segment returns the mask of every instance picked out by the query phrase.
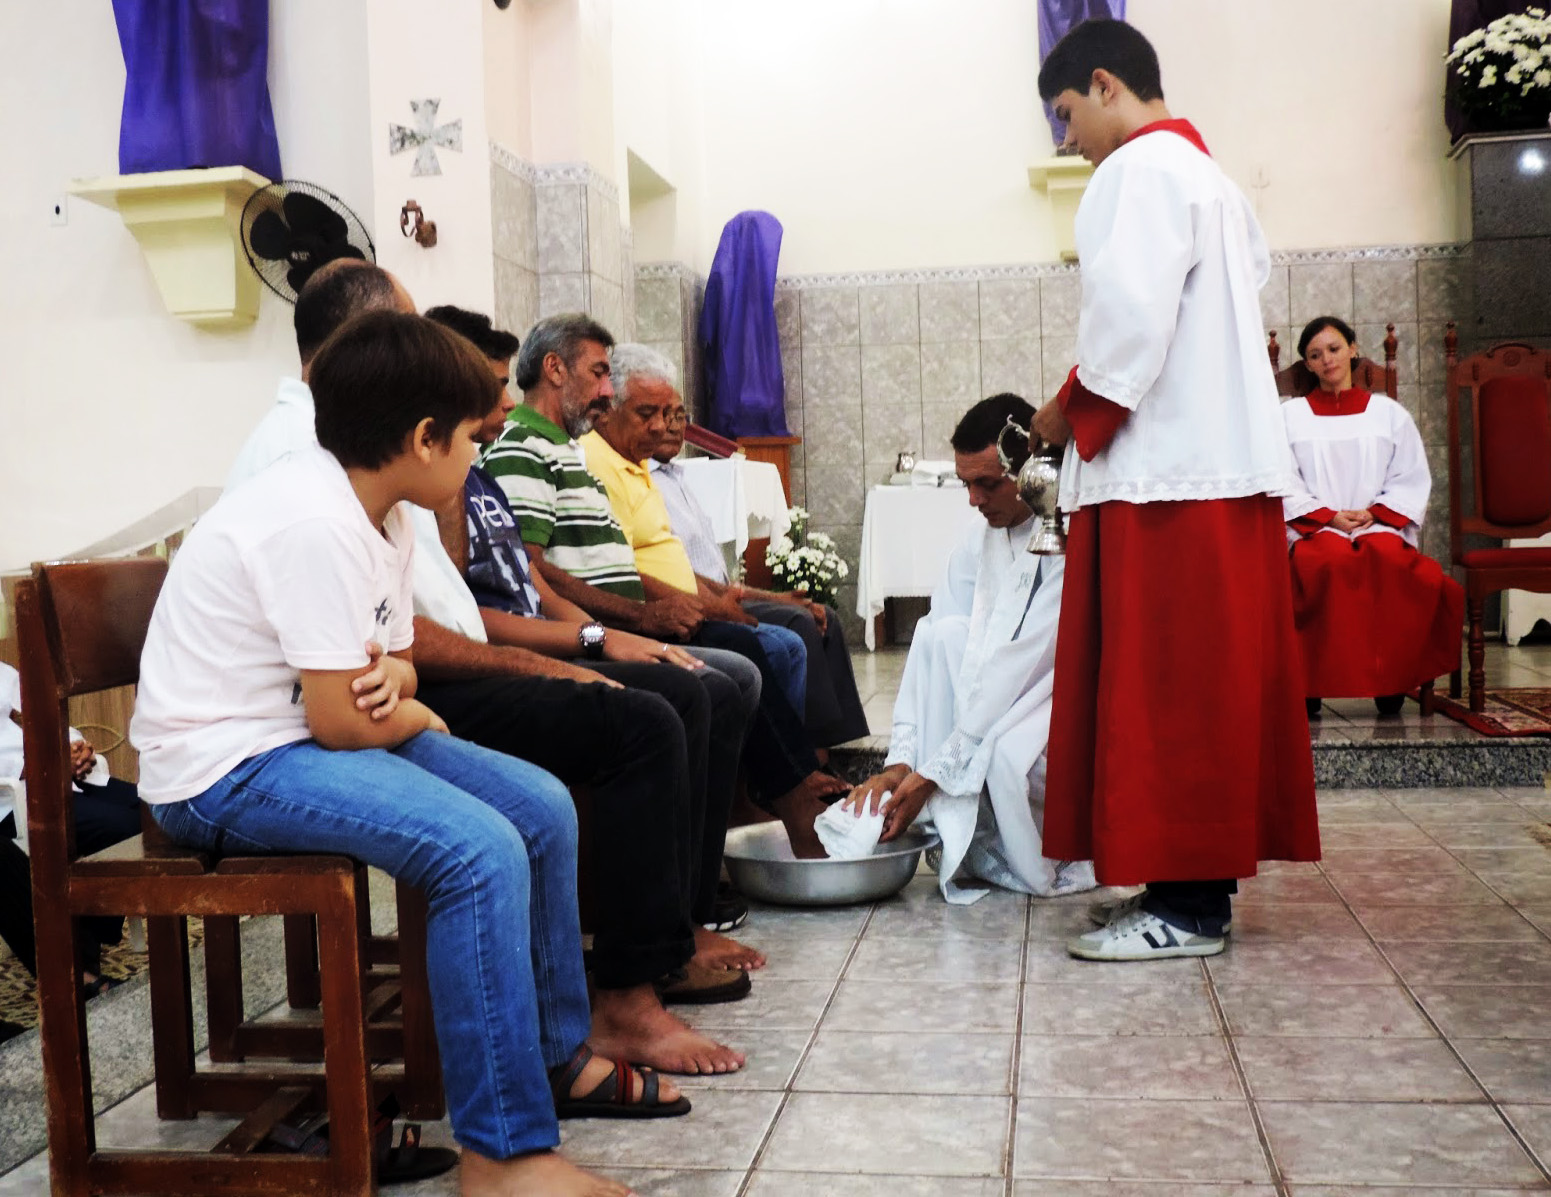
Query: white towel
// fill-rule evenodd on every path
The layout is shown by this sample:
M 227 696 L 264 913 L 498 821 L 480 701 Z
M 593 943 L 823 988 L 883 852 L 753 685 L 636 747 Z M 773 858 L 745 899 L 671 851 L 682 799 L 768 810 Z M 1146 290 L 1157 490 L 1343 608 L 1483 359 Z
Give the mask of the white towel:
M 832 804 L 815 819 L 815 831 L 831 859 L 840 860 L 854 860 L 871 856 L 878 843 L 883 829 L 884 817 L 880 807 L 890 796 L 891 791 L 884 791 L 879 803 L 879 813 L 858 813 L 852 809 L 843 809 L 840 800 Z

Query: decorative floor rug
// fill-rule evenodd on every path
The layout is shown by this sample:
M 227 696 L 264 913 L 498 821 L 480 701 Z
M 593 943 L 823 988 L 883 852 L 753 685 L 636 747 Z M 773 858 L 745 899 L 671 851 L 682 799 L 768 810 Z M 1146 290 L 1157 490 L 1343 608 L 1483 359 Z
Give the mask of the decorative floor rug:
M 35 979 L 4 945 L 0 943 L 0 1019 L 29 1029 L 39 1022 Z M 102 974 L 121 982 L 142 974 L 148 968 L 148 957 L 144 950 L 134 950 L 127 935 L 118 944 L 105 946 L 102 951 Z M 192 917 L 189 921 L 189 939 L 191 948 L 197 948 L 203 941 L 202 921 Z
M 1443 694 L 1437 695 L 1436 704 L 1439 711 L 1485 735 L 1499 737 L 1535 735 L 1551 735 L 1551 689 L 1490 689 L 1486 691 L 1484 711 L 1470 712 L 1467 699 L 1453 699 Z

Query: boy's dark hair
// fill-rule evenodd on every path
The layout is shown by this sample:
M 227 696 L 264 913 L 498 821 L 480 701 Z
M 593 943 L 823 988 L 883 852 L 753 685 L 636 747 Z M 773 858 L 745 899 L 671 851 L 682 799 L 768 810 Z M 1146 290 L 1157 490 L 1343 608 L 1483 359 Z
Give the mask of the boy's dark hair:
M 1355 331 L 1348 323 L 1338 317 L 1328 315 L 1317 317 L 1306 325 L 1300 335 L 1297 346 L 1299 358 L 1304 358 L 1311 340 L 1325 329 L 1334 329 L 1351 345 L 1355 346 L 1357 342 Z
M 1084 21 L 1073 27 L 1050 52 L 1039 72 L 1038 88 L 1041 99 L 1048 102 L 1067 89 L 1085 95 L 1089 92 L 1094 71 L 1103 68 L 1118 78 L 1143 102 L 1163 99 L 1160 68 L 1156 52 L 1144 35 L 1124 21 L 1097 18 Z
M 454 331 L 474 344 L 487 359 L 504 361 L 509 360 L 519 349 L 519 338 L 508 331 L 494 328 L 490 316 L 451 305 L 439 305 L 424 312 L 425 317 Z
M 951 446 L 956 452 L 972 454 L 996 445 L 1010 415 L 1025 434 L 1034 416 L 1034 406 L 1014 393 L 999 393 L 978 402 L 967 411 L 955 428 L 950 439 Z M 1009 435 L 1003 445 L 1012 458 L 1011 469 L 1016 471 L 1028 456 L 1027 437 Z
M 575 364 L 583 341 L 594 341 L 607 350 L 614 346 L 614 336 L 600 323 L 584 313 L 563 313 L 541 319 L 527 334 L 518 357 L 515 380 L 519 389 L 525 391 L 532 390 L 540 380 L 543 362 L 550 352 L 557 353 L 568 368 Z
M 294 313 L 294 324 L 300 361 L 306 366 L 325 340 L 347 320 L 368 311 L 397 308 L 398 298 L 392 277 L 377 265 L 354 259 L 339 259 L 321 266 L 304 284 L 298 295 Z
M 400 454 L 406 437 L 428 416 L 439 444 L 448 445 L 460 422 L 487 417 L 504 390 L 472 343 L 424 317 L 392 311 L 371 311 L 346 322 L 318 348 L 308 376 L 316 408 L 315 425 L 319 443 L 347 467 L 378 469 Z

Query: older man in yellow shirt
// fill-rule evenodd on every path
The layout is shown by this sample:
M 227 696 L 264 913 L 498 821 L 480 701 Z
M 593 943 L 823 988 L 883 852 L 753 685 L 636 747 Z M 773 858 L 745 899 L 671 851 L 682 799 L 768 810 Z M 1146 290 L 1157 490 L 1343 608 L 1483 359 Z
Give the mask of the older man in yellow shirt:
M 695 595 L 705 620 L 746 624 L 754 632 L 787 701 L 799 715 L 806 706 L 807 648 L 799 636 L 785 627 L 761 622 L 742 608 L 740 587 L 714 587 L 696 576 L 683 542 L 673 533 L 667 506 L 646 464 L 666 434 L 665 411 L 678 403 L 675 366 L 659 353 L 639 344 L 616 345 L 611 355 L 614 407 L 594 420 L 594 430 L 579 440 L 588 470 L 603 484 L 615 515 L 635 555 L 635 563 L 650 600 L 681 592 Z

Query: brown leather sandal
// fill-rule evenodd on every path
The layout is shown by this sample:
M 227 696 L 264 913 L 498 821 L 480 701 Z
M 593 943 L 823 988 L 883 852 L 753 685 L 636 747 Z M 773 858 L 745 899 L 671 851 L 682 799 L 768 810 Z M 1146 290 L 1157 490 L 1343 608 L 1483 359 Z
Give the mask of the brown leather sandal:
M 689 1113 L 692 1107 L 688 1097 L 681 1096 L 671 1103 L 660 1100 L 660 1076 L 649 1068 L 634 1068 L 626 1060 L 613 1060 L 614 1070 L 590 1092 L 580 1097 L 571 1096 L 571 1088 L 596 1053 L 584 1042 L 569 1061 L 550 1070 L 549 1077 L 557 1117 L 561 1119 L 590 1117 L 636 1119 L 676 1117 Z M 631 1101 L 631 1072 L 638 1072 L 643 1079 L 639 1100 Z

